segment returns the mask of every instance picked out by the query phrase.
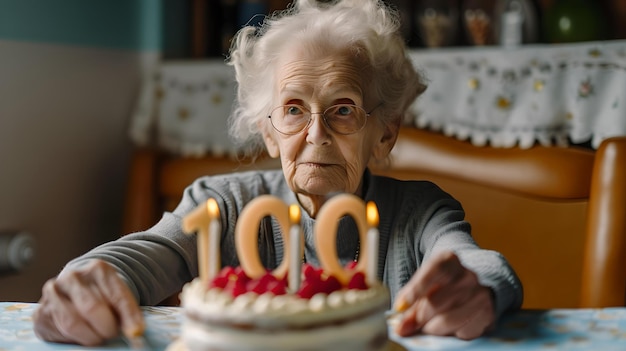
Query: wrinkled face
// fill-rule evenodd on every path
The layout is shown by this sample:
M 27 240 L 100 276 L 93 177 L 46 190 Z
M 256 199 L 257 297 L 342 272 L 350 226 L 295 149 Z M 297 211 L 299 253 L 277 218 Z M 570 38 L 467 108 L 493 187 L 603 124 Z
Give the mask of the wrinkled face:
M 270 155 L 274 157 L 280 156 L 283 171 L 290 188 L 298 194 L 308 196 L 321 196 L 334 192 L 360 193 L 362 175 L 372 155 L 378 155 L 387 146 L 382 142 L 384 129 L 376 117 L 376 108 L 367 121 L 364 128 L 354 134 L 342 135 L 332 131 L 324 123 L 321 113 L 329 107 L 336 104 L 352 104 L 362 107 L 367 113 L 381 103 L 371 98 L 363 78 L 364 74 L 352 56 L 339 53 L 314 57 L 310 55 L 295 53 L 284 59 L 277 73 L 277 84 L 275 93 L 274 106 L 293 104 L 301 105 L 313 113 L 311 123 L 302 131 L 293 135 L 284 135 L 272 128 L 268 118 L 264 134 L 264 139 Z

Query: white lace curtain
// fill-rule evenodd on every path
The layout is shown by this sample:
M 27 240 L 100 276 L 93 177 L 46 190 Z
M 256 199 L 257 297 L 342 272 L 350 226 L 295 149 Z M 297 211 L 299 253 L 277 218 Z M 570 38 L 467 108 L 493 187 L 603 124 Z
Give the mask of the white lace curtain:
M 429 87 L 412 107 L 414 118 L 411 122 L 421 128 L 430 128 L 461 139 L 467 139 L 476 145 L 489 145 L 497 147 L 531 147 L 536 141 L 545 145 L 590 142 L 593 147 L 598 147 L 601 141 L 611 136 L 626 135 L 626 41 L 608 41 L 571 44 L 523 46 L 515 49 L 504 49 L 495 47 L 452 49 L 411 52 L 411 58 L 427 79 Z
M 626 40 L 555 45 L 534 45 L 511 49 L 492 47 L 471 47 L 410 51 L 410 57 L 428 81 L 428 88 L 411 108 L 413 117 L 405 123 L 420 128 L 429 128 L 463 140 L 469 140 L 476 145 L 490 145 L 496 147 L 529 147 L 538 142 L 545 145 L 590 142 L 592 147 L 597 147 L 604 138 L 626 134 Z M 238 152 L 227 136 L 227 120 L 235 94 L 234 72 L 220 60 L 198 61 L 162 63 L 153 74 L 145 78 L 136 110 L 132 118 L 130 133 L 132 140 L 139 145 L 154 144 L 170 152 L 187 156 L 209 154 L 234 154 Z

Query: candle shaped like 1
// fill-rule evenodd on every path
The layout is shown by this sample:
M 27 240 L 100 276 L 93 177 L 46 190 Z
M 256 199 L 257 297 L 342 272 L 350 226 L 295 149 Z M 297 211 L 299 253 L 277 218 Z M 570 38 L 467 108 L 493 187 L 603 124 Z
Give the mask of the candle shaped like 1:
M 220 262 L 220 245 L 221 223 L 219 207 L 215 199 L 212 198 L 207 201 L 207 211 L 210 217 L 209 228 L 209 238 L 208 277 L 207 281 L 217 276 L 221 265 Z
M 300 286 L 301 270 L 301 253 L 302 239 L 300 225 L 301 214 L 299 206 L 296 204 L 289 205 L 290 234 L 289 232 L 290 238 L 290 258 L 288 274 L 288 279 L 289 289 L 294 293 L 298 291 Z
M 378 209 L 373 201 L 368 201 L 366 208 L 366 217 L 368 226 L 367 239 L 367 269 L 366 269 L 368 285 L 378 284 L 377 272 L 378 274 L 378 262 L 379 240 L 379 233 L 378 229 L 379 219 Z
M 219 208 L 215 200 L 211 197 L 204 206 L 200 205 L 183 219 L 183 229 L 187 234 L 197 233 L 198 267 L 200 279 L 206 287 L 208 282 L 216 275 L 219 263 L 219 246 L 221 226 L 220 221 Z

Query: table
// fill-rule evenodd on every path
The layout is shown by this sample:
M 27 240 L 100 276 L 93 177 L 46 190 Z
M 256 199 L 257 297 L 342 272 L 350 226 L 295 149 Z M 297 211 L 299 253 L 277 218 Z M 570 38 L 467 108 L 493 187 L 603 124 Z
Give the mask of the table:
M 593 350 L 609 351 L 626 349 L 626 308 L 596 309 L 523 310 L 504 317 L 493 332 L 481 338 L 469 342 L 450 337 L 438 337 L 421 335 L 405 338 L 401 338 L 392 333 L 391 338 L 411 351 L 416 350 Z M 74 351 L 99 350 L 120 351 L 129 349 L 122 339 L 113 340 L 106 345 L 95 348 L 89 348 L 73 345 L 47 343 L 40 340 L 33 334 L 31 317 L 38 304 L 0 301 L 0 351 Z M 183 319 L 180 307 L 142 307 L 147 322 L 146 338 L 152 350 L 162 351 L 179 336 L 180 325 Z

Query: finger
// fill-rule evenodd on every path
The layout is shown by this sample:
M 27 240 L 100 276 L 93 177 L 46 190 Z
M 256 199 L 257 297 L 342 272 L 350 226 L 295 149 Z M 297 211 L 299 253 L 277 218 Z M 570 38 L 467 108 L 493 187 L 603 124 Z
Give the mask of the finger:
M 80 314 L 85 321 L 89 323 L 93 330 L 103 339 L 109 339 L 118 335 L 119 331 L 118 321 L 116 316 L 101 292 L 97 285 L 93 282 L 91 277 L 83 272 L 70 272 L 59 278 L 59 282 L 61 283 L 78 314 Z
M 417 316 L 424 318 L 421 320 L 428 320 L 435 314 L 441 313 L 453 308 L 456 306 L 463 304 L 469 299 L 476 294 L 477 291 L 483 287 L 479 285 L 478 279 L 475 273 L 464 268 L 464 273 L 456 280 L 434 292 L 424 299 L 428 300 L 423 309 L 423 314 Z M 429 311 L 429 315 L 425 313 Z
M 420 285 L 423 295 L 427 296 L 440 287 L 454 282 L 462 276 L 466 270 L 454 252 L 444 252 L 437 255 L 427 262 L 421 270 L 421 278 Z
M 411 298 L 420 295 L 418 287 L 423 282 L 432 284 L 430 290 L 425 296 L 417 297 L 417 302 L 410 305 L 397 327 L 398 335 L 409 335 L 421 329 L 424 332 L 439 335 L 450 335 L 456 332 L 464 338 L 472 338 L 482 334 L 494 322 L 493 303 L 488 289 L 479 285 L 476 275 L 464 267 L 453 253 L 446 253 L 433 258 L 407 285 L 401 295 L 405 303 Z M 472 318 L 478 318 L 480 311 L 482 318 L 478 323 L 465 324 Z
M 471 321 L 462 326 L 462 327 L 454 333 L 460 339 L 467 340 L 471 340 L 479 337 L 485 334 L 486 331 L 493 325 L 493 321 L 487 315 L 483 314 L 479 314 Z
M 454 310 L 441 315 L 437 315 L 423 326 L 422 331 L 427 334 L 442 336 L 455 335 L 462 339 L 472 339 L 481 336 L 491 323 L 489 318 L 481 312 L 467 314 L 465 311 Z
M 415 305 L 405 311 L 401 316 L 395 330 L 396 333 L 401 336 L 407 336 L 412 335 L 416 333 L 420 330 L 421 326 L 417 322 L 416 313 L 418 308 L 416 303 Z
M 104 262 L 101 261 L 95 264 L 102 266 L 97 267 L 95 277 L 102 292 L 108 303 L 115 311 L 119 319 L 123 333 L 128 337 L 132 337 L 142 335 L 145 329 L 145 323 L 142 312 L 136 301 L 134 296 L 128 287 L 118 275 L 114 268 Z
M 44 286 L 43 293 L 46 297 L 46 303 L 42 305 L 37 317 L 39 321 L 37 329 L 40 336 L 45 340 L 67 343 L 76 343 L 87 346 L 95 346 L 103 343 L 104 339 L 96 332 L 92 329 L 90 323 L 85 320 L 75 308 L 73 303 L 65 297 L 63 292 L 59 288 L 56 281 L 48 281 Z
M 421 330 L 425 333 L 436 335 L 456 335 L 467 340 L 482 335 L 487 328 L 494 322 L 495 318 L 493 310 L 493 305 L 490 298 L 486 299 L 482 293 L 451 310 L 436 315 L 431 319 L 425 323 Z
M 442 300 L 443 305 L 435 305 L 428 296 L 418 299 L 418 300 L 410 309 L 411 313 L 405 317 L 408 318 L 412 318 L 411 324 L 417 330 L 413 331 L 416 332 L 420 329 L 429 321 L 434 317 L 439 314 L 445 312 L 449 308 L 451 308 L 454 304 L 450 301 Z M 408 324 L 409 322 L 405 322 Z
M 32 316 L 35 335 L 43 340 L 54 342 L 67 342 L 64 337 L 53 324 L 53 320 L 50 309 L 48 306 L 48 299 L 45 293 L 47 282 L 42 291 L 42 296 L 39 302 L 39 306 L 34 312 Z
M 438 290 L 443 286 L 458 278 L 462 274 L 465 269 L 461 264 L 457 256 L 452 252 L 444 252 L 433 257 L 428 261 L 417 271 L 406 285 L 399 292 L 394 305 L 394 309 L 398 311 L 403 311 L 416 302 L 420 297 L 428 296 Z
M 491 292 L 488 288 L 484 287 L 485 292 L 481 294 L 477 300 L 477 304 L 482 307 L 476 315 L 474 322 L 470 321 L 464 325 L 455 333 L 458 338 L 467 340 L 476 338 L 482 335 L 494 326 L 496 319 L 494 302 L 492 297 Z
M 61 334 L 57 328 L 54 324 L 54 320 L 50 311 L 47 305 L 40 305 L 33 314 L 33 329 L 36 336 L 41 339 L 51 342 L 66 343 L 71 342 L 75 342 L 75 340 L 71 340 Z

